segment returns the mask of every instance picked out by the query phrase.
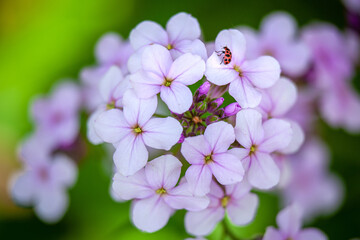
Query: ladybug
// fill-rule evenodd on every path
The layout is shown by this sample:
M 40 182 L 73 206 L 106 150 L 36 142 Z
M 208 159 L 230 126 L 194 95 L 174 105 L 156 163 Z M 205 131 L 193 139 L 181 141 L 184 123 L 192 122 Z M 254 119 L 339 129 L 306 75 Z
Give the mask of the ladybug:
M 225 46 L 222 51 L 214 51 L 219 54 L 218 55 L 218 56 L 223 55 L 223 56 L 222 60 L 220 64 L 224 63 L 226 65 L 230 63 L 232 59 L 232 54 L 230 50 L 227 46 Z

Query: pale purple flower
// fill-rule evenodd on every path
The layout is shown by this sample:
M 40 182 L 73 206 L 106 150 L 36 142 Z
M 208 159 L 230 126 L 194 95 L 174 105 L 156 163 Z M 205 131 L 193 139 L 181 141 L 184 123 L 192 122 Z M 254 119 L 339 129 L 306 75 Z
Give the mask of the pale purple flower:
M 358 14 L 360 15 L 360 1 L 358 0 L 344 0 L 342 1 L 348 10 Z
M 283 12 L 277 12 L 271 14 L 264 18 L 261 24 L 260 31 L 258 34 L 250 28 L 240 28 L 239 30 L 243 32 L 247 43 L 248 49 L 246 56 L 251 59 L 264 55 L 268 55 L 272 56 L 278 60 L 280 64 L 283 73 L 289 76 L 296 77 L 302 76 L 309 67 L 310 59 L 310 51 L 306 44 L 296 37 L 297 28 L 295 19 L 287 13 Z
M 241 109 L 240 105 L 236 102 L 237 103 L 232 103 L 230 104 L 224 108 L 224 112 L 225 116 L 229 117 L 237 114 Z
M 176 185 L 180 176 L 182 163 L 177 158 L 171 155 L 164 155 L 149 162 L 144 168 L 140 170 L 134 175 L 126 177 L 119 173 L 116 173 L 113 180 L 113 187 L 115 194 L 125 200 L 135 199 L 131 209 L 131 214 L 132 220 L 135 226 L 140 229 L 147 232 L 153 232 L 158 230 L 165 226 L 169 219 L 176 209 L 185 209 L 193 211 L 198 211 L 207 207 L 209 203 L 209 199 L 205 196 L 201 197 L 196 197 L 191 194 L 189 190 L 186 182 L 181 181 L 177 187 Z
M 320 102 L 320 112 L 322 116 L 331 126 L 336 127 L 341 127 L 345 129 L 350 132 L 360 132 L 360 96 L 349 86 L 347 82 L 338 82 L 336 85 L 329 89 L 321 95 Z
M 148 151 L 145 146 L 160 149 L 169 150 L 179 139 L 183 130 L 179 122 L 173 118 L 169 117 L 165 118 L 151 118 L 155 112 L 157 105 L 157 100 L 156 96 L 146 99 L 138 99 L 131 88 L 124 94 L 123 101 L 123 112 L 119 109 L 111 109 L 100 114 L 95 121 L 95 129 L 97 134 L 103 141 L 111 143 L 117 148 L 114 154 L 114 161 L 117 168 L 120 173 L 126 176 L 133 174 L 145 166 L 148 159 Z
M 102 139 L 96 134 L 94 127 L 94 123 L 97 117 L 103 112 L 109 109 L 122 107 L 122 99 L 124 94 L 126 90 L 130 88 L 130 84 L 129 79 L 124 77 L 120 69 L 116 66 L 112 66 L 102 78 L 100 82 L 98 90 L 101 96 L 102 101 L 98 105 L 97 109 L 90 115 L 87 123 L 88 129 L 87 136 L 91 143 L 96 144 L 102 143 Z
M 218 56 L 218 52 L 214 52 L 207 61 L 205 75 L 209 81 L 216 85 L 225 85 L 230 83 L 229 88 L 229 92 L 241 106 L 242 108 L 255 107 L 261 102 L 261 93 L 259 89 L 269 88 L 276 83 L 280 76 L 280 67 L 278 62 L 273 58 L 269 56 L 263 56 L 253 60 L 245 60 L 246 44 L 245 38 L 242 33 L 237 30 L 231 29 L 221 31 L 218 35 L 215 42 L 215 51 L 222 51 L 224 47 L 228 47 L 232 54 L 232 58 L 230 63 L 226 65 L 222 61 L 223 55 Z
M 251 188 L 245 181 L 232 185 L 225 186 L 225 191 L 216 183 L 212 180 L 211 185 L 211 189 L 208 195 L 210 202 L 209 206 L 204 210 L 195 212 L 189 211 L 185 216 L 185 228 L 188 233 L 198 236 L 205 236 L 211 233 L 219 221 L 220 222 L 224 218 L 226 212 L 232 223 L 238 226 L 246 225 L 252 221 L 256 213 L 259 201 L 257 195 L 250 193 Z
M 328 161 L 330 157 L 328 150 L 318 139 L 310 138 L 307 141 L 298 153 L 290 158 L 290 179 L 283 192 L 286 205 L 287 204 L 296 202 L 303 209 L 304 217 L 308 219 L 323 214 L 328 214 L 334 212 L 340 205 L 343 195 L 343 187 L 338 177 L 328 172 Z
M 297 97 L 297 90 L 295 84 L 287 78 L 282 77 L 275 85 L 267 89 L 263 90 L 262 94 L 262 99 L 260 104 L 257 109 L 262 113 L 264 120 L 272 118 L 283 119 L 289 122 L 293 131 L 293 135 L 292 139 L 290 143 L 285 149 L 281 149 L 280 151 L 287 154 L 296 152 L 300 147 L 304 141 L 305 136 L 303 131 L 297 122 L 291 120 L 286 117 L 287 112 L 293 107 L 296 101 Z
M 43 140 L 39 138 L 29 138 L 29 142 L 25 142 L 26 149 L 22 150 L 21 155 L 25 168 L 14 176 L 11 182 L 11 194 L 15 201 L 20 204 L 26 206 L 34 206 L 35 213 L 44 221 L 50 223 L 58 221 L 64 214 L 68 205 L 68 196 L 66 192 L 67 188 L 73 186 L 77 177 L 77 169 L 73 161 L 64 155 L 58 154 L 52 156 L 45 154 L 39 154 L 38 151 L 44 151 L 38 146 L 42 146 Z M 32 146 L 39 150 L 37 151 L 29 149 Z
M 183 113 L 189 109 L 192 103 L 192 94 L 187 85 L 192 85 L 202 78 L 205 70 L 205 63 L 199 56 L 188 53 L 185 54 L 173 61 L 168 50 L 162 46 L 158 45 L 147 46 L 142 55 L 142 69 L 134 74 L 130 75 L 130 79 L 133 87 L 139 98 L 147 98 L 152 97 L 159 93 L 161 98 L 167 105 L 172 112 L 179 113 Z
M 280 174 L 279 169 L 275 163 L 271 155 L 272 152 L 282 149 L 288 146 L 291 140 L 293 133 L 290 124 L 286 121 L 279 119 L 272 119 L 268 120 L 263 123 L 261 114 L 257 111 L 253 109 L 246 109 L 239 112 L 236 117 L 236 123 L 235 130 L 236 140 L 245 148 L 235 148 L 231 150 L 233 154 L 241 158 L 245 169 L 248 182 L 253 186 L 262 189 L 268 189 L 274 186 L 279 182 Z
M 170 51 L 172 58 L 177 58 L 185 53 L 191 53 L 199 56 L 205 60 L 207 57 L 205 45 L 199 39 L 201 34 L 201 30 L 198 21 L 188 13 L 181 12 L 171 17 L 167 23 L 165 31 L 159 24 L 152 21 L 145 21 L 136 26 L 131 32 L 129 37 L 132 47 L 136 50 L 140 50 L 144 47 L 149 45 L 156 44 L 162 45 Z
M 279 228 L 278 230 L 273 227 L 268 227 L 264 236 L 262 240 L 290 240 L 288 239 L 297 240 L 328 240 L 327 236 L 321 231 L 315 228 L 311 228 L 301 229 L 302 224 L 301 215 L 301 211 L 297 205 L 291 205 L 281 211 L 277 216 L 276 221 Z
M 228 150 L 230 146 L 235 140 L 235 135 L 233 127 L 229 124 L 222 121 L 208 125 L 203 135 L 186 138 L 182 145 L 181 152 L 184 157 L 191 165 L 187 170 L 185 176 L 192 191 L 197 195 L 206 195 L 210 190 L 210 185 L 213 175 L 220 184 L 227 185 L 239 182 L 243 179 L 244 171 L 243 167 L 239 159 L 232 155 Z
M 77 85 L 71 82 L 64 82 L 54 87 L 51 95 L 47 97 L 37 98 L 32 105 L 31 112 L 37 133 L 47 139 L 48 143 L 55 147 L 68 145 L 74 142 L 78 134 L 79 128 L 79 116 L 78 112 L 80 107 L 80 101 L 81 101 L 79 89 Z
M 308 78 L 315 86 L 321 89 L 326 90 L 339 81 L 346 81 L 350 79 L 354 71 L 352 62 L 353 56 L 349 54 L 346 37 L 334 26 L 329 24 L 319 24 L 308 25 L 303 31 L 302 36 L 303 41 L 307 44 L 311 51 L 312 55 L 312 68 L 311 73 Z

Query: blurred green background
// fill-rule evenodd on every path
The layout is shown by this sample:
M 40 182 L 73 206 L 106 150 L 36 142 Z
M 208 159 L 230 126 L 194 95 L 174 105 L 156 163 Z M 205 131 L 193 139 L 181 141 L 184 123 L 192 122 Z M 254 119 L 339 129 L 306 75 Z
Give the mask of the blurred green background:
M 55 225 L 47 225 L 38 220 L 30 210 L 21 209 L 13 205 L 7 194 L 7 179 L 20 165 L 15 155 L 17 142 L 32 130 L 27 108 L 30 100 L 35 94 L 46 93 L 57 80 L 68 78 L 77 79 L 81 68 L 95 63 L 93 51 L 97 38 L 109 31 L 115 31 L 127 38 L 130 30 L 143 20 L 154 20 L 164 26 L 170 17 L 180 11 L 186 11 L 198 19 L 202 28 L 206 41 L 213 40 L 220 30 L 238 25 L 248 25 L 257 28 L 263 16 L 275 10 L 285 10 L 292 14 L 301 26 L 315 20 L 328 21 L 343 29 L 345 25 L 345 11 L 340 1 L 332 0 L 295 0 L 209 1 L 200 1 L 188 0 L 178 1 L 136 0 L 132 1 L 112 0 L 53 0 L 0 0 L 0 181 L 0 239 L 99 239 L 183 239 L 187 237 L 183 225 L 183 211 L 178 211 L 165 228 L 154 234 L 143 233 L 132 226 L 129 220 L 129 203 L 114 203 L 108 193 L 111 175 L 104 163 L 104 153 L 101 147 L 90 147 L 85 160 L 80 163 L 79 179 L 75 187 L 70 191 L 71 205 L 63 221 Z M 347 192 L 343 206 L 331 216 L 320 218 L 312 224 L 326 232 L 330 239 L 348 239 L 360 236 L 360 187 L 360 163 L 359 154 L 360 136 L 350 135 L 341 130 L 334 130 L 323 124 L 319 124 L 319 131 L 329 145 L 332 155 L 331 169 L 344 180 Z M 278 210 L 278 197 L 267 194 L 261 194 L 261 204 L 255 222 L 245 228 L 235 228 L 239 236 L 248 237 L 256 233 L 263 233 L 267 225 L 275 225 L 275 217 Z M 214 232 L 211 239 L 217 239 L 218 231 Z

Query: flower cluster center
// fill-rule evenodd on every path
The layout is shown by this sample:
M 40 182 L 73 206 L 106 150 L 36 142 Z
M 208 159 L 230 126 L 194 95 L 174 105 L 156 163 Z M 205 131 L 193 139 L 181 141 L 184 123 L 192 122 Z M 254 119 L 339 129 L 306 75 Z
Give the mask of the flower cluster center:
M 207 164 L 213 161 L 211 153 L 210 155 L 205 156 L 205 163 Z
M 165 78 L 163 85 L 167 87 L 171 87 L 170 86 L 172 82 L 172 80 L 167 78 Z
M 134 128 L 134 132 L 137 134 L 138 134 L 142 133 L 142 129 L 138 126 Z
M 166 48 L 169 50 L 173 49 L 173 45 L 169 43 Z
M 235 65 L 234 66 L 234 70 L 238 72 L 240 77 L 243 77 L 243 73 L 240 67 L 241 66 Z
M 229 202 L 230 196 L 226 196 L 221 199 L 221 204 L 223 208 L 226 208 Z
M 254 154 L 256 152 L 257 148 L 257 146 L 256 145 L 252 145 L 250 148 L 250 155 Z
M 167 192 L 163 187 L 157 190 L 156 191 L 157 194 L 162 195 L 167 193 Z

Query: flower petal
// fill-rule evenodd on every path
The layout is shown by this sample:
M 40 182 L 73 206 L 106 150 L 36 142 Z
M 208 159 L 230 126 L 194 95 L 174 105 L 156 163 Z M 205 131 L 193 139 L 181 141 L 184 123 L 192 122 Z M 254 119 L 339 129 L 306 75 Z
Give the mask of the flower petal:
M 182 12 L 179 13 L 171 17 L 167 23 L 166 27 L 167 33 L 168 31 L 169 39 L 170 43 L 174 43 L 185 39 L 188 40 L 193 40 L 199 38 L 201 33 L 200 27 L 198 22 L 196 18 L 192 17 L 190 14 Z
M 264 131 L 262 125 L 262 118 L 261 114 L 257 111 L 253 109 L 244 109 L 237 113 L 236 118 L 236 123 L 235 130 L 236 140 L 244 147 L 249 149 L 253 144 L 257 144 L 258 143 L 263 139 L 264 135 Z
M 223 153 L 219 154 L 215 154 L 211 157 L 213 157 L 213 163 L 210 163 L 209 166 L 213 174 L 220 184 L 225 185 L 233 184 L 242 180 L 244 175 L 244 169 L 242 165 L 240 160 L 232 154 L 228 153 Z
M 106 106 L 102 105 L 103 106 L 99 106 L 97 110 L 90 115 L 87 122 L 87 137 L 90 142 L 95 145 L 102 143 L 103 141 L 97 134 L 95 128 L 95 121 L 101 113 L 102 113 L 106 110 Z
M 221 64 L 222 60 L 219 57 L 215 51 L 208 59 L 206 62 L 206 66 L 205 75 L 208 80 L 212 83 L 216 85 L 225 85 L 233 81 L 240 79 L 239 74 L 238 72 L 233 69 L 232 64 L 231 66 L 223 64 Z
M 182 164 L 177 158 L 172 155 L 167 154 L 159 157 L 149 162 L 145 167 L 145 172 L 147 181 L 152 188 L 156 190 L 163 188 L 166 190 L 174 187 L 178 181 L 180 176 Z
M 212 149 L 210 145 L 205 138 L 203 134 L 198 136 L 190 137 L 185 138 L 181 148 L 181 152 L 185 159 L 191 164 L 204 164 L 205 162 L 205 156 L 211 154 Z
M 36 188 L 34 183 L 34 179 L 30 171 L 23 171 L 23 172 L 17 173 L 13 176 L 12 177 L 10 183 L 11 191 L 11 195 L 14 201 L 19 204 L 24 206 L 28 206 L 33 203 L 32 202 L 34 199 L 34 195 L 36 192 Z
M 224 47 L 228 47 L 232 54 L 232 62 L 239 64 L 243 61 L 245 55 L 246 47 L 246 41 L 244 35 L 239 31 L 234 29 L 230 29 L 228 30 L 222 30 L 217 36 L 215 40 L 215 50 L 218 51 L 222 51 Z
M 296 238 L 296 240 L 309 240 L 307 239 L 316 240 L 326 240 L 328 239 L 326 235 L 321 231 L 319 229 L 313 228 L 308 228 L 299 232 Z
M 281 71 L 280 66 L 278 62 L 275 58 L 268 56 L 262 56 L 256 59 L 246 61 L 241 65 L 241 69 L 243 72 L 244 77 L 248 79 L 252 84 L 261 89 L 268 88 L 272 86 L 279 80 Z
M 276 229 L 273 227 L 267 227 L 265 234 L 263 238 L 263 240 L 284 240 L 284 238 L 281 233 L 281 232 Z
M 61 189 L 54 189 L 51 191 L 46 191 L 38 200 L 35 206 L 35 211 L 38 216 L 44 221 L 48 223 L 52 223 L 56 222 L 62 218 L 68 206 L 68 197 L 66 193 Z
M 96 59 L 102 64 L 106 64 L 116 59 L 121 49 L 122 41 L 121 37 L 118 34 L 114 33 L 108 33 L 104 35 L 98 40 L 95 50 Z
M 183 84 L 175 81 L 173 81 L 170 86 L 171 87 L 162 86 L 160 96 L 161 98 L 167 105 L 172 112 L 180 114 L 183 113 L 189 109 L 191 105 L 193 100 L 192 98 L 192 94 L 189 88 Z
M 154 232 L 164 227 L 167 223 L 171 215 L 173 214 L 174 210 L 166 204 L 160 196 L 161 195 L 156 195 L 145 199 L 137 200 L 133 202 L 132 211 L 132 220 L 135 226 L 140 229 L 147 232 Z
M 138 125 L 141 127 L 150 119 L 155 112 L 157 107 L 157 98 L 156 96 L 150 97 L 152 98 L 142 99 L 138 98 L 135 93 L 132 89 L 129 89 L 129 90 L 125 92 L 123 100 L 124 110 L 123 108 L 125 118 L 131 127 L 136 127 L 134 126 Z
M 165 118 L 153 118 L 148 121 L 142 128 L 143 132 L 142 134 L 145 144 L 153 148 L 160 149 L 169 150 L 173 145 L 177 143 L 180 138 L 183 129 L 179 122 L 175 119 L 171 117 Z
M 166 77 L 173 62 L 170 52 L 164 47 L 156 44 L 146 47 L 142 55 L 142 66 L 144 71 L 153 73 L 162 78 Z
M 166 46 L 168 42 L 168 37 L 166 31 L 158 24 L 154 22 L 150 21 L 144 21 L 139 24 L 130 32 L 130 37 L 129 35 L 130 42 L 133 48 L 136 50 L 144 46 L 149 45 L 154 43 L 161 44 L 161 45 Z
M 299 208 L 297 205 L 293 204 L 280 211 L 276 218 L 276 221 L 282 233 L 286 235 L 294 238 L 299 231 L 301 227 L 301 213 Z
M 145 170 L 141 169 L 134 174 L 135 175 L 128 176 L 126 177 L 119 173 L 116 173 L 113 178 L 112 188 L 115 194 L 120 197 L 120 198 L 125 200 L 136 199 L 140 199 L 150 197 L 151 195 L 155 195 L 155 190 L 149 187 L 149 186 L 146 179 Z
M 170 206 L 175 209 L 185 209 L 191 211 L 197 211 L 205 209 L 209 204 L 209 198 L 205 196 L 195 196 L 190 192 L 188 184 L 185 182 L 174 188 L 169 191 L 168 190 L 168 194 L 164 196 L 164 201 Z
M 167 76 L 168 78 L 173 80 L 184 84 L 185 85 L 191 85 L 195 83 L 203 77 L 205 69 L 205 63 L 200 56 L 194 55 L 190 53 L 186 53 L 175 60 L 171 66 L 171 67 Z
M 212 177 L 212 174 L 210 168 L 206 165 L 191 165 L 187 170 L 185 174 L 186 179 L 188 183 L 190 191 L 195 195 L 199 196 L 203 196 L 210 192 L 210 185 Z
M 259 105 L 261 101 L 262 96 L 261 92 L 252 85 L 247 79 L 243 78 L 231 82 L 229 86 L 229 93 L 239 104 L 242 108 L 253 108 Z
M 100 80 L 99 89 L 101 95 L 104 101 L 104 102 L 108 102 L 112 100 L 113 92 L 114 92 L 117 85 L 122 81 L 123 81 L 123 75 L 120 69 L 121 68 L 115 67 L 117 66 L 112 66 L 106 73 L 102 79 Z
M 264 153 L 258 152 L 255 154 L 251 155 L 251 164 L 248 171 L 248 180 L 251 185 L 257 188 L 262 189 L 268 189 L 274 186 L 279 183 L 280 177 L 280 173 L 279 169 L 270 155 Z
M 289 154 L 297 152 L 304 142 L 305 138 L 305 133 L 297 122 L 290 120 L 288 120 L 291 126 L 293 133 L 291 140 L 288 146 L 284 148 L 279 150 L 280 152 L 285 154 Z
M 292 139 L 293 135 L 293 131 L 289 122 L 285 120 L 277 119 L 269 119 L 263 123 L 264 133 L 264 138 L 262 143 L 258 145 L 258 150 L 261 151 L 269 153 L 287 147 Z
M 139 98 L 149 98 L 154 96 L 159 93 L 164 80 L 157 76 L 157 75 L 146 72 L 145 72 L 141 70 L 135 73 L 130 75 L 129 78 L 132 86 L 136 94 Z
M 122 175 L 127 176 L 132 175 L 145 166 L 148 159 L 148 152 L 143 141 L 141 136 L 136 136 L 131 133 L 124 137 L 117 145 L 116 150 L 113 157 L 115 164 L 118 170 Z
M 74 161 L 65 155 L 63 154 L 57 154 L 53 157 L 50 172 L 54 182 L 60 186 L 64 187 L 67 186 L 67 187 L 72 186 L 75 182 L 77 178 L 78 169 Z
M 218 122 L 208 125 L 204 133 L 206 140 L 210 145 L 213 152 L 214 153 L 219 153 L 226 152 L 230 146 L 235 140 L 235 135 L 234 128 L 230 124 L 223 121 Z
M 119 141 L 131 132 L 131 131 L 127 122 L 125 119 L 123 112 L 118 109 L 110 109 L 110 110 L 100 113 L 98 117 L 96 119 L 94 123 L 94 126 L 96 134 L 104 141 L 111 143 L 115 143 Z
M 185 216 L 185 227 L 187 232 L 194 235 L 199 236 L 204 236 L 210 234 L 213 230 L 217 224 L 219 222 L 223 219 L 225 214 L 225 210 L 221 207 L 216 207 L 214 208 L 208 208 L 204 210 L 197 212 L 187 212 Z
M 296 27 L 296 23 L 293 17 L 287 13 L 283 12 L 277 12 L 267 16 L 267 17 L 263 19 L 261 26 L 261 31 L 264 38 L 273 43 L 280 41 L 281 43 L 286 42 L 292 40 L 292 39 L 295 35 Z
M 190 53 L 200 56 L 205 62 L 207 59 L 207 52 L 206 48 L 204 44 L 201 40 L 197 39 L 193 40 L 184 40 L 177 42 L 173 49 L 170 50 L 171 56 L 172 54 L 173 59 L 176 59 L 185 53 Z
M 228 204 L 227 208 L 227 212 L 230 219 L 232 223 L 239 226 L 241 225 L 245 225 L 249 223 L 254 219 L 258 206 L 259 200 L 257 196 L 257 195 L 250 193 L 239 199 L 235 199 Z

